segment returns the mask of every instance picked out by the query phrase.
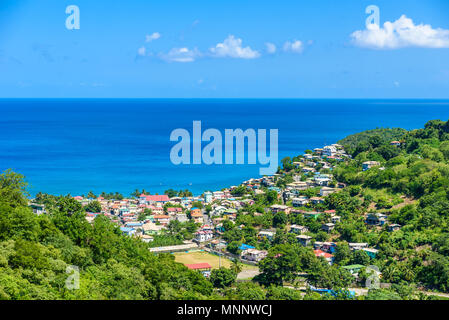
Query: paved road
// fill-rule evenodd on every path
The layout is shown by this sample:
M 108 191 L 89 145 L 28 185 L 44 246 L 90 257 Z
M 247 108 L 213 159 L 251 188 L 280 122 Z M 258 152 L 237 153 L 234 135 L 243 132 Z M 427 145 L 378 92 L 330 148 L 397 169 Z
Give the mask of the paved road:
M 237 280 L 241 280 L 248 279 L 252 278 L 260 274 L 259 270 L 245 270 L 241 272 L 237 275 Z

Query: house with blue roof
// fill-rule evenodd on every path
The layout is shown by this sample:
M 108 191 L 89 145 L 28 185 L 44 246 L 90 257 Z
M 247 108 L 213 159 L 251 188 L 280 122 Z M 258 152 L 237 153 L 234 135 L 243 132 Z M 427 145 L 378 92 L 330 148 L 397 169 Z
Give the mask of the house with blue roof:
M 256 249 L 254 248 L 256 247 L 252 246 L 246 244 L 242 244 L 239 248 L 239 250 L 243 250 L 242 251 L 249 249 Z
M 124 235 L 125 234 L 129 236 L 135 234 L 136 230 L 132 228 L 128 227 L 120 227 L 120 229 Z

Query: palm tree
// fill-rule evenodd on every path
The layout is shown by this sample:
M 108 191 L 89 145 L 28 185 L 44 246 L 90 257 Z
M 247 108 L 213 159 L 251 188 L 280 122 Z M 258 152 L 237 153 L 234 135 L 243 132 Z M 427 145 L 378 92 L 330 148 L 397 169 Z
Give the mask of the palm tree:
M 231 271 L 232 270 L 236 273 L 234 274 L 238 274 L 242 271 L 243 267 L 242 263 L 237 259 L 233 259 L 231 267 Z

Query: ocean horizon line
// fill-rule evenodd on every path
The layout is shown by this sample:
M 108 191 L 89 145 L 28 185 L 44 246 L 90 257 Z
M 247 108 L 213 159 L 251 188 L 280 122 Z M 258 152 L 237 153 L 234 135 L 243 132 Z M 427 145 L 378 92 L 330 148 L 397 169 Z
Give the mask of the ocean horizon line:
M 291 101 L 327 101 L 331 100 L 336 101 L 403 101 L 407 102 L 412 101 L 440 101 L 449 102 L 449 98 L 294 98 L 282 97 L 262 98 L 252 97 L 232 98 L 212 97 L 214 98 L 193 97 L 187 98 L 179 97 L 175 98 L 157 97 L 116 97 L 0 97 L 0 101 L 9 101 L 13 100 L 20 101 L 33 101 L 52 100 L 56 101 L 71 100 L 80 100 L 84 101 L 97 100 L 132 100 L 136 101 L 141 100 L 151 100 L 158 101 L 162 100 L 171 101 L 181 101 L 192 100 L 211 101 L 215 100 L 230 101 L 234 100 L 243 101 L 241 100 L 250 101 L 258 101 L 263 100 L 270 101 L 274 100 Z

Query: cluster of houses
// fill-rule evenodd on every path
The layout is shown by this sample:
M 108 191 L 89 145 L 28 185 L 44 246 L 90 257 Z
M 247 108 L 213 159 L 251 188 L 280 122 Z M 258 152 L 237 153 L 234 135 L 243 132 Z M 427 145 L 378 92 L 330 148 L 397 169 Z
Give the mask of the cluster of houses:
M 237 213 L 246 207 L 255 203 L 254 199 L 232 196 L 235 185 L 227 189 L 213 192 L 207 191 L 201 196 L 183 197 L 170 197 L 166 195 L 152 195 L 142 194 L 138 197 L 119 200 L 105 199 L 101 197 L 90 199 L 79 196 L 73 198 L 85 206 L 95 199 L 101 204 L 101 212 L 87 213 L 86 219 L 91 223 L 97 215 L 105 215 L 120 226 L 121 231 L 126 235 L 138 237 L 147 242 L 152 241 L 154 236 L 165 232 L 170 221 L 176 220 L 182 222 L 193 221 L 200 225 L 192 240 L 201 246 L 205 246 L 223 252 L 228 244 L 220 238 L 224 231 L 223 224 L 225 220 L 236 222 Z M 296 169 L 292 181 L 281 188 L 276 183 L 281 176 L 277 174 L 244 181 L 241 185 L 257 194 L 265 193 L 264 188 L 276 191 L 281 204 L 274 204 L 264 209 L 273 213 L 300 214 L 309 219 L 317 219 L 323 215 L 327 218 L 322 221 L 321 230 L 331 234 L 341 220 L 334 210 L 320 211 L 310 211 L 310 207 L 324 203 L 325 197 L 347 186 L 335 180 L 332 172 L 335 161 L 345 161 L 351 158 L 341 145 L 333 144 L 325 147 L 313 149 L 313 154 L 305 154 L 293 164 Z M 319 242 L 310 237 L 308 227 L 294 224 L 287 226 L 289 232 L 294 234 L 298 242 L 304 246 L 312 246 L 316 256 L 325 259 L 329 264 L 333 263 L 336 244 L 332 242 Z M 267 251 L 243 244 L 240 250 L 240 259 L 256 263 L 266 257 Z M 366 215 L 365 224 L 372 226 L 387 226 L 389 231 L 396 231 L 401 227 L 396 224 L 387 224 L 387 215 L 379 213 L 371 213 Z M 376 257 L 378 250 L 374 248 L 369 248 L 367 243 L 349 243 L 351 250 L 363 250 L 371 257 Z M 257 236 L 260 241 L 273 241 L 276 234 L 276 229 L 260 229 Z M 361 165 L 364 171 L 381 165 L 376 161 L 366 161 Z M 32 203 L 31 207 L 36 214 L 45 213 L 45 206 Z M 303 191 L 311 188 L 318 188 L 316 196 L 306 197 Z M 191 268 L 209 272 L 209 267 L 202 265 L 192 265 Z M 400 142 L 393 141 L 391 145 L 400 146 Z M 198 208 L 198 202 L 202 204 L 202 208 Z
M 80 202 L 83 206 L 87 206 L 90 202 L 96 200 L 101 204 L 101 212 L 88 212 L 85 217 L 91 224 L 97 215 L 105 215 L 120 226 L 121 231 L 127 235 L 140 237 L 144 241 L 148 242 L 153 240 L 153 236 L 159 234 L 163 233 L 170 221 L 175 220 L 182 222 L 186 222 L 191 220 L 200 225 L 199 229 L 194 235 L 194 241 L 200 244 L 211 240 L 216 236 L 217 232 L 223 231 L 221 221 L 217 221 L 213 218 L 224 220 L 224 218 L 235 221 L 237 214 L 237 210 L 248 204 L 250 205 L 255 202 L 250 199 L 236 200 L 231 194 L 230 190 L 234 187 L 220 191 L 212 192 L 207 191 L 202 196 L 192 197 L 170 197 L 166 195 L 152 195 L 142 194 L 137 198 L 129 198 L 120 200 L 106 199 L 99 197 L 96 199 L 91 199 L 78 196 L 73 198 Z M 203 207 L 210 204 L 211 210 L 208 215 L 213 219 L 209 220 L 205 215 L 205 208 L 201 209 L 192 205 L 199 202 L 203 204 Z M 44 212 L 44 205 L 30 204 L 36 214 Z

